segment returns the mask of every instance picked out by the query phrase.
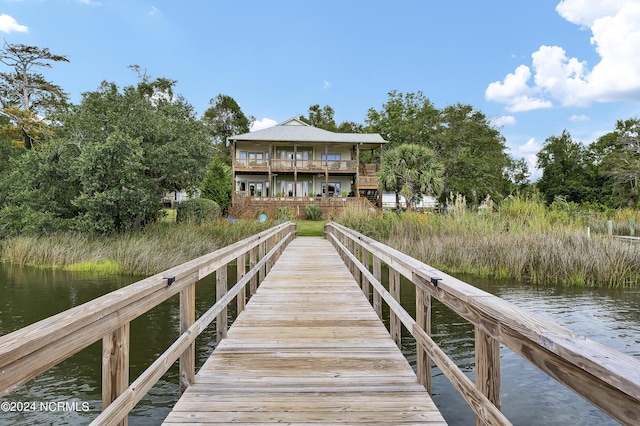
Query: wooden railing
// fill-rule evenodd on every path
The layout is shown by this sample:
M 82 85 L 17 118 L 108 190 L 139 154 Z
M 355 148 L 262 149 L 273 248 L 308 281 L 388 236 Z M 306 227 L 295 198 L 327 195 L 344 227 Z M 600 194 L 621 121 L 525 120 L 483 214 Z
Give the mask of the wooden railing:
M 302 173 L 323 173 L 327 170 L 329 173 L 338 172 L 345 172 L 354 173 L 357 169 L 357 160 L 318 160 L 312 159 L 304 160 L 282 159 L 241 159 L 235 158 L 234 163 L 236 171 L 269 171 L 269 166 L 273 172 L 292 172 L 295 170 Z
M 195 339 L 215 318 L 218 341 L 227 334 L 227 306 L 236 298 L 239 314 L 246 304 L 248 284 L 250 297 L 287 244 L 295 237 L 296 224 L 289 222 L 270 229 L 208 254 L 145 279 L 6 335 L 0 338 L 0 397 L 8 393 L 102 338 L 102 397 L 103 411 L 92 424 L 127 424 L 127 415 L 176 360 L 180 359 L 180 386 L 182 391 L 193 382 L 195 373 Z M 129 385 L 129 325 L 132 320 L 180 292 L 180 336 L 154 363 Z M 216 273 L 216 303 L 196 321 L 195 316 L 195 282 L 214 272 Z M 237 283 L 227 292 L 227 264 L 237 260 Z
M 330 223 L 325 226 L 326 238 L 333 242 L 362 288 L 380 317 L 382 317 L 382 299 L 388 304 L 390 313 L 390 333 L 399 345 L 402 323 L 417 342 L 417 372 L 419 381 L 431 392 L 431 360 L 433 360 L 476 413 L 477 424 L 500 425 L 511 424 L 500 411 L 500 344 L 505 346 L 625 425 L 640 425 L 640 361 L 594 341 L 590 340 L 454 278 L 394 249 L 338 224 Z M 454 364 L 430 337 L 432 296 L 475 326 L 475 384 Z M 400 303 L 400 274 L 416 286 L 416 319 L 408 314 Z M 389 267 L 389 292 L 382 285 L 382 262 Z
M 360 175 L 359 177 L 358 175 L 358 184 L 360 188 L 378 188 L 378 182 L 376 177 L 374 176 L 364 176 Z

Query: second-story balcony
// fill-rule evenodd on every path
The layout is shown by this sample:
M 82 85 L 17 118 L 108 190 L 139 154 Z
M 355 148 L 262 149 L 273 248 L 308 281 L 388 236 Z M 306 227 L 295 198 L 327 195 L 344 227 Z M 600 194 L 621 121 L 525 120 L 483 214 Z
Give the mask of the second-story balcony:
M 323 173 L 327 171 L 330 173 L 356 173 L 357 167 L 357 160 L 304 160 L 282 159 L 247 159 L 235 158 L 234 166 L 236 171 L 261 172 L 268 172 L 270 168 L 272 172 L 292 172 L 296 171 L 299 173 Z

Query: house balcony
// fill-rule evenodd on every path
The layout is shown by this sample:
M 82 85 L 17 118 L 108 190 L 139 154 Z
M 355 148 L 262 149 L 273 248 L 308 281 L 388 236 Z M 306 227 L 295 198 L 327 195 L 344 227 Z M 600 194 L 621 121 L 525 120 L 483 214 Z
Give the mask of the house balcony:
M 350 174 L 356 173 L 358 164 L 356 160 L 303 160 L 281 159 L 242 159 L 236 158 L 234 164 L 235 172 L 269 172 L 269 168 L 273 172 L 294 173 L 292 172 L 305 173 L 323 173 L 327 172 L 331 174 L 339 173 Z
M 358 178 L 358 188 L 361 189 L 376 189 L 378 188 L 378 184 L 377 179 L 375 176 L 366 176 L 360 175 Z

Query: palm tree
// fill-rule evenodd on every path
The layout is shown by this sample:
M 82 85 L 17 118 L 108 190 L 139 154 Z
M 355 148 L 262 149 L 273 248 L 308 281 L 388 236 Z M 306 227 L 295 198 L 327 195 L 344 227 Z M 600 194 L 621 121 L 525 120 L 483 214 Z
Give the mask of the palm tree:
M 381 167 L 377 175 L 378 183 L 382 190 L 394 191 L 396 195 L 396 206 L 399 206 L 399 195 L 404 196 L 406 200 L 407 210 L 411 210 L 415 200 L 425 194 L 438 196 L 444 187 L 444 166 L 436 159 L 433 150 L 423 146 L 412 144 L 403 144 L 386 152 L 384 155 Z

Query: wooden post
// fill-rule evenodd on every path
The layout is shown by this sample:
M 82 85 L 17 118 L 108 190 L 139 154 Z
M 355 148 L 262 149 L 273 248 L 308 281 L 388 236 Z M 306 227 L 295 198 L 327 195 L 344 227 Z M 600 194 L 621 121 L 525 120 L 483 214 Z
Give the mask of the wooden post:
M 103 338 L 102 375 L 102 408 L 103 410 L 113 402 L 118 396 L 128 388 L 129 384 L 129 352 L 130 324 L 127 323 Z M 118 424 L 121 426 L 126 426 L 128 423 L 127 417 Z
M 260 268 L 258 275 L 258 286 L 261 284 L 264 279 L 266 275 L 266 264 L 262 264 L 264 265 Z M 259 259 L 257 260 L 261 260 L 264 258 L 265 254 L 265 241 L 262 241 L 258 246 L 258 253 Z
M 180 334 L 186 332 L 189 327 L 195 323 L 195 284 L 191 284 L 180 292 Z M 195 381 L 195 343 L 192 343 L 181 355 L 179 360 L 180 378 L 180 392 L 182 393 Z
M 254 268 L 257 262 L 257 247 L 255 247 L 250 250 L 250 259 L 249 268 L 252 269 Z M 256 292 L 257 288 L 257 278 L 254 274 L 251 278 L 249 283 L 250 291 L 249 293 L 250 297 Z
M 501 405 L 500 396 L 500 345 L 498 341 L 492 338 L 481 330 L 478 326 L 475 326 L 475 357 L 476 379 L 476 386 L 499 410 Z M 478 418 L 476 418 L 476 426 L 482 426 L 483 422 Z
M 608 236 L 612 236 L 613 230 L 613 224 L 612 220 L 608 220 L 607 223 L 607 230 Z
M 227 292 L 227 265 L 225 265 L 216 270 L 216 301 L 220 300 Z M 227 315 L 227 309 L 226 306 L 216 318 L 216 342 L 219 343 L 222 339 L 226 337 L 228 324 Z
M 246 253 L 243 253 L 237 257 L 237 271 L 236 282 L 240 280 L 245 275 L 246 271 Z M 237 316 L 244 310 L 246 301 L 246 286 L 244 286 L 238 294 L 237 299 Z
M 297 153 L 297 144 L 294 144 L 294 150 L 293 159 L 294 171 L 293 196 L 298 198 L 299 194 L 297 194 L 297 183 L 298 167 L 297 162 L 298 164 Z
M 354 242 L 354 254 L 357 259 L 361 261 L 361 253 L 362 249 L 361 245 L 357 242 Z M 354 265 L 354 277 L 356 281 L 360 286 L 361 283 L 361 273 L 359 267 L 356 265 Z
M 264 249 L 265 254 L 271 251 L 271 250 L 275 245 L 274 238 L 276 237 L 272 237 L 265 241 L 265 251 Z M 273 258 L 269 258 L 265 265 L 265 277 L 271 270 L 274 262 Z
M 381 320 L 382 318 L 382 303 L 381 294 L 373 289 L 373 307 L 375 311 L 378 315 Z M 381 267 L 381 261 L 378 257 L 374 255 L 373 258 L 373 274 L 376 279 L 380 282 L 382 282 Z
M 329 176 L 328 167 L 328 144 L 325 143 L 325 191 L 323 195 L 324 197 L 328 197 L 329 195 L 328 180 Z
M 356 144 L 356 172 L 354 180 L 354 188 L 351 189 L 354 193 L 355 197 L 359 197 L 359 171 L 360 161 L 359 163 L 360 157 L 360 144 Z
M 370 296 L 371 291 L 370 284 L 367 278 L 363 276 L 362 289 L 368 301 L 371 303 L 371 294 Z M 364 267 L 368 270 L 369 270 L 369 253 L 363 246 L 362 249 L 362 262 Z
M 391 295 L 396 301 L 400 302 L 400 275 L 398 271 L 389 266 L 389 291 Z M 397 315 L 390 308 L 390 333 L 392 338 L 396 343 L 399 348 L 401 348 L 401 324 L 399 319 Z
M 634 235 L 635 237 L 635 219 L 633 218 L 632 217 L 629 221 L 629 235 L 633 237 Z
M 431 335 L 431 296 L 426 292 L 416 285 L 416 323 L 421 328 L 429 335 Z M 432 392 L 432 382 L 431 361 L 424 346 L 418 343 L 416 348 L 417 364 L 417 375 L 419 383 L 423 385 L 430 395 Z

